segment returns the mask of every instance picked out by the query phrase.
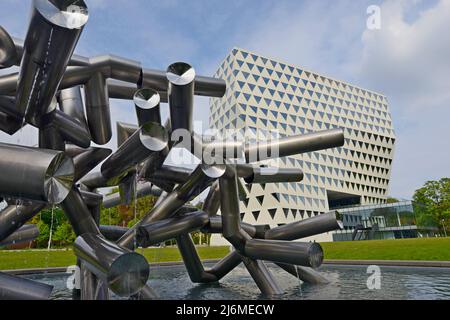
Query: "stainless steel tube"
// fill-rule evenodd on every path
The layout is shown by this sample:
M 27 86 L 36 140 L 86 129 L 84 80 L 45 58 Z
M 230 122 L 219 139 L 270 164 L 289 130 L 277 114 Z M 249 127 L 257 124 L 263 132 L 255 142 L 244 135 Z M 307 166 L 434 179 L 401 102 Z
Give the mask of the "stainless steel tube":
M 167 147 L 169 137 L 165 128 L 158 124 L 150 122 L 141 127 L 141 129 L 133 134 L 128 140 L 121 145 L 119 149 L 104 162 L 101 168 L 102 175 L 108 180 L 118 178 L 118 182 L 133 168 L 139 163 L 143 161 L 156 152 L 163 150 Z
M 13 40 L 7 31 L 0 25 L 0 69 L 8 68 L 14 65 L 19 61 L 18 56 L 16 48 Z
M 252 144 L 247 144 L 245 147 L 245 156 L 247 163 L 257 162 L 269 159 L 290 156 L 310 152 L 343 146 L 345 142 L 344 135 L 344 131 L 341 129 L 335 129 L 309 134 L 289 137 L 267 142 L 260 142 Z
M 138 199 L 149 195 L 157 196 L 161 196 L 162 190 L 155 186 L 150 183 L 144 183 L 142 184 L 138 184 L 136 191 L 136 195 Z M 103 204 L 104 208 L 111 208 L 121 204 L 123 204 L 119 193 L 113 193 L 115 194 L 108 195 L 104 197 L 104 201 Z
M 4 144 L 0 144 L 0 177 L 0 195 L 21 199 L 57 204 L 62 202 L 69 193 L 73 183 L 74 171 L 73 161 L 62 152 Z
M 77 121 L 84 127 L 87 132 L 88 127 L 84 109 L 84 106 L 81 89 L 81 86 L 76 86 L 68 89 L 61 90 L 59 95 L 58 100 L 60 108 L 63 112 Z
M 192 133 L 193 127 L 192 119 L 193 113 L 194 95 L 195 71 L 189 64 L 181 62 L 172 64 L 168 67 L 166 76 L 169 83 L 168 88 L 168 95 L 169 101 L 171 126 L 173 132 L 179 129 L 185 129 Z
M 138 122 L 139 126 L 142 126 L 149 122 L 153 122 L 161 124 L 160 103 L 160 97 L 158 92 L 152 89 L 145 88 L 137 91 L 134 96 L 133 99 L 135 106 Z
M 32 13 L 27 35 L 24 43 L 19 82 L 17 86 L 16 101 L 18 110 L 25 115 L 27 122 L 37 126 L 41 116 L 48 112 L 59 85 L 64 75 L 65 70 L 73 53 L 84 26 L 88 19 L 87 5 L 81 0 L 58 1 L 42 0 L 34 0 Z
M 199 211 L 159 221 L 149 224 L 140 226 L 137 230 L 136 240 L 140 247 L 148 247 L 171 239 L 175 239 L 178 235 L 191 233 L 204 227 L 209 222 L 208 215 L 204 212 Z
M 100 231 L 105 238 L 110 241 L 116 241 L 122 237 L 128 230 L 130 228 L 125 227 L 115 226 L 111 226 L 101 225 L 100 227 Z
M 192 282 L 197 283 L 205 283 L 216 282 L 217 278 L 212 274 L 205 271 L 200 259 L 198 255 L 194 244 L 190 235 L 188 234 L 179 234 L 176 239 L 179 250 L 181 254 L 188 273 L 190 278 Z
M 263 262 L 258 260 L 253 260 L 247 257 L 242 256 L 242 260 L 253 279 L 262 293 L 267 296 L 274 296 L 282 294 L 283 292 L 276 282 L 272 275 Z
M 215 216 L 216 216 L 218 211 L 220 208 L 220 193 L 219 182 L 217 181 L 212 184 L 209 192 L 204 202 L 202 210 L 206 212 L 210 217 Z
M 100 232 L 96 223 L 88 207 L 84 201 L 80 192 L 76 187 L 73 187 L 71 191 L 65 200 L 60 204 L 65 213 L 68 219 L 71 224 L 74 231 L 77 236 L 87 233 L 95 234 L 99 234 Z
M 53 286 L 18 277 L 12 276 L 4 273 L 0 273 L 0 300 L 47 300 L 49 299 L 53 289 Z
M 100 279 L 106 283 L 111 291 L 120 296 L 130 296 L 135 294 L 141 290 L 145 285 L 149 276 L 149 267 L 148 263 L 144 257 L 134 252 L 131 252 L 113 243 L 106 240 L 99 235 L 89 234 L 84 234 L 76 239 L 74 246 L 75 253 L 86 265 L 86 267 Z
M 45 204 L 29 204 L 25 205 L 20 204 L 16 205 L 10 205 L 3 209 L 0 213 L 0 242 L 6 239 L 10 236 L 17 230 L 30 220 L 43 209 L 45 208 Z
M 265 235 L 265 239 L 282 240 L 296 240 L 336 230 L 342 229 L 343 225 L 340 219 L 339 213 L 336 210 L 328 213 L 320 215 L 300 221 L 288 224 L 268 230 Z
M 271 240 L 261 240 L 251 239 L 246 242 L 245 247 L 245 255 L 251 258 L 270 261 L 297 265 L 315 268 L 317 268 L 323 263 L 323 251 L 321 247 L 318 243 L 307 243 L 283 241 Z
M 247 174 L 243 175 L 244 179 L 247 184 L 255 184 L 274 183 L 295 182 L 299 182 L 303 180 L 304 176 L 302 170 L 298 169 L 285 168 L 263 167 L 253 167 L 251 174 L 247 175 Z
M 39 230 L 37 226 L 35 225 L 24 225 L 24 226 L 17 230 L 17 231 L 7 238 L 1 241 L 0 242 L 0 246 L 5 246 L 13 244 L 28 243 L 35 240 L 39 235 Z
M 100 148 L 91 147 L 91 148 L 84 150 L 84 152 L 73 157 L 74 166 L 75 170 L 74 181 L 77 182 L 84 177 L 95 168 L 104 160 L 111 155 L 112 151 L 110 149 Z
M 110 110 L 108 92 L 106 81 L 104 75 L 99 72 L 96 72 L 85 85 L 86 111 L 87 119 L 92 139 L 96 144 L 103 145 L 109 142 L 112 136 L 112 131 Z

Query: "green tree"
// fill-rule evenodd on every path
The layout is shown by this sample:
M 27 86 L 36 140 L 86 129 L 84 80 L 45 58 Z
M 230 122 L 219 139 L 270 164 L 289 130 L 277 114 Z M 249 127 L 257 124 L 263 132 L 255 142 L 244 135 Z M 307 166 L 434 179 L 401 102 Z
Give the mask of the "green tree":
M 401 202 L 397 199 L 392 197 L 388 197 L 386 201 L 386 203 L 390 204 L 395 203 Z
M 418 205 L 416 207 L 418 225 L 438 227 L 442 232 L 445 224 L 447 233 L 450 231 L 450 178 L 443 178 L 438 181 L 429 181 L 421 188 L 415 192 L 413 199 Z

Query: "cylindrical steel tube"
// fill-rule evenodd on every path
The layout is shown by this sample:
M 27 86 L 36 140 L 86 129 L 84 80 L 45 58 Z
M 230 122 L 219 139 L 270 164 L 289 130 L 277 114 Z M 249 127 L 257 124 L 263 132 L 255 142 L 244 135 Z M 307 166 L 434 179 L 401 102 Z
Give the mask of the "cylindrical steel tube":
M 296 240 L 336 230 L 343 228 L 343 224 L 339 219 L 339 214 L 336 210 L 331 212 L 288 224 L 268 230 L 265 235 L 265 239 L 280 240 Z
M 89 209 L 83 199 L 81 194 L 79 190 L 74 186 L 69 194 L 65 200 L 60 204 L 65 213 L 76 235 L 78 236 L 86 233 L 99 234 L 100 232 L 96 223 Z
M 28 243 L 35 240 L 39 235 L 39 230 L 37 226 L 35 225 L 25 225 L 19 229 L 14 233 L 10 236 L 2 241 L 0 241 L 0 246 L 5 246 L 13 244 Z
M 18 56 L 16 48 L 13 40 L 7 31 L 0 25 L 0 69 L 8 68 L 14 65 L 19 61 Z
M 216 282 L 217 278 L 212 274 L 205 271 L 200 259 L 198 255 L 194 244 L 190 235 L 188 234 L 179 234 L 177 238 L 176 237 L 178 247 L 189 275 L 192 282 L 197 283 L 205 283 Z
M 112 241 L 116 241 L 122 237 L 128 230 L 130 228 L 125 227 L 115 226 L 111 226 L 101 225 L 100 227 L 100 231 L 104 237 L 108 240 Z
M 149 224 L 140 226 L 137 230 L 136 240 L 140 247 L 148 247 L 177 237 L 178 235 L 190 233 L 200 229 L 207 224 L 209 220 L 207 214 L 201 211 L 196 212 L 159 221 Z
M 335 130 L 330 130 L 303 135 L 284 138 L 278 140 L 248 144 L 245 147 L 245 156 L 247 163 L 252 163 L 274 158 L 278 158 L 300 154 L 310 152 L 343 146 L 345 141 L 344 136 L 344 131 L 341 129 L 333 129 Z
M 318 243 L 308 243 L 272 240 L 261 240 L 251 239 L 246 242 L 245 247 L 245 255 L 251 258 L 255 259 L 292 264 L 314 268 L 318 268 L 323 262 L 323 251 L 321 247 Z
M 149 195 L 160 196 L 162 192 L 162 190 L 155 186 L 150 183 L 145 183 L 141 184 L 138 184 L 138 185 L 136 189 L 136 196 L 138 199 Z M 110 195 L 105 196 L 103 204 L 104 208 L 111 208 L 116 206 L 122 204 L 122 201 L 119 193 L 115 193 Z
M 75 168 L 75 172 L 74 181 L 78 182 L 81 179 L 94 169 L 98 165 L 109 156 L 110 156 L 112 152 L 110 149 L 100 148 L 96 148 L 92 147 L 87 149 L 83 152 L 73 157 L 74 166 Z
M 18 277 L 12 276 L 4 273 L 0 273 L 0 300 L 47 300 L 49 299 L 53 289 L 53 286 Z
M 106 81 L 104 75 L 97 71 L 90 79 L 85 86 L 86 110 L 87 119 L 92 139 L 96 144 L 103 145 L 109 142 L 112 136 L 112 131 L 110 110 L 108 92 Z
M 61 110 L 66 114 L 76 120 L 88 131 L 88 127 L 84 109 L 84 107 L 81 90 L 81 86 L 76 86 L 67 89 L 61 90 L 58 99 L 59 105 Z
M 223 97 L 226 91 L 226 83 L 224 80 L 210 77 L 196 76 L 194 90 L 195 88 L 195 95 L 205 96 L 212 97 L 216 97 L 220 98 Z M 141 79 L 139 83 L 140 87 L 147 87 L 152 88 L 160 93 L 168 91 L 168 85 L 166 75 L 166 73 L 162 71 L 149 69 L 143 69 L 142 72 Z
M 39 204 L 23 205 L 17 204 L 19 205 L 10 205 L 3 209 L 0 213 L 0 241 L 4 240 L 10 236 L 27 222 L 31 219 L 43 209 L 45 208 L 45 204 Z
M 168 92 L 170 111 L 171 127 L 173 132 L 179 129 L 184 129 L 192 132 L 193 127 L 192 118 L 193 114 L 194 94 L 195 71 L 189 64 L 178 62 L 169 66 L 167 70 L 167 80 L 169 81 Z
M 303 180 L 304 176 L 302 170 L 298 169 L 285 168 L 263 167 L 256 167 L 252 169 L 252 173 L 248 175 L 243 175 L 244 179 L 247 184 L 253 184 L 276 183 L 295 182 L 299 182 Z
M 211 186 L 210 190 L 204 202 L 202 210 L 206 212 L 210 217 L 215 216 L 216 216 L 218 211 L 220 208 L 220 194 L 219 181 L 215 181 Z
M 134 101 L 138 122 L 139 126 L 142 126 L 148 122 L 153 122 L 161 124 L 160 103 L 160 97 L 157 91 L 152 89 L 144 88 L 146 89 L 141 89 L 136 92 L 133 99 Z
M 49 125 L 54 126 L 65 140 L 70 142 L 80 147 L 84 148 L 88 148 L 91 144 L 91 137 L 89 132 L 86 127 L 81 124 L 81 123 L 70 116 L 59 110 L 56 109 L 51 112 L 41 117 L 41 124 L 44 126 Z
M 17 86 L 16 101 L 18 110 L 25 115 L 27 122 L 37 126 L 41 116 L 48 112 L 53 98 L 54 98 L 65 71 L 88 17 L 87 7 L 83 0 L 60 1 L 37 0 L 33 2 L 33 8 L 28 30 L 24 45 L 19 82 Z
M 150 122 L 141 127 L 141 129 L 136 132 L 125 142 L 121 145 L 119 149 L 104 162 L 101 168 L 101 173 L 107 180 L 117 178 L 119 178 L 118 181 L 122 178 L 133 168 L 139 163 L 143 161 L 155 152 L 159 152 L 167 147 L 169 137 L 164 127 L 156 123 Z
M 145 285 L 149 276 L 149 267 L 148 263 L 144 257 L 134 252 L 131 252 L 113 243 L 106 240 L 99 235 L 89 234 L 84 234 L 76 239 L 74 246 L 74 253 L 85 263 L 87 268 L 108 285 L 109 289 L 119 296 L 130 296 L 140 291 Z
M 267 296 L 274 296 L 282 294 L 283 292 L 276 282 L 273 276 L 267 268 L 264 262 L 258 260 L 254 260 L 247 257 L 242 257 L 243 262 L 255 282 L 262 293 Z
M 57 204 L 61 203 L 69 193 L 73 184 L 74 170 L 73 160 L 61 152 L 4 144 L 0 144 L 0 177 L 0 195 L 21 199 Z

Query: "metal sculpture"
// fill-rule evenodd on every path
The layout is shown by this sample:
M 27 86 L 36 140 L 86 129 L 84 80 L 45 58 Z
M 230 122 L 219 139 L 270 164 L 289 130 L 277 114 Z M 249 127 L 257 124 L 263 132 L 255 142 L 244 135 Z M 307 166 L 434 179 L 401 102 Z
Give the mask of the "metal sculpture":
M 139 62 L 109 55 L 89 58 L 73 54 L 80 35 L 88 19 L 87 5 L 81 0 L 34 0 L 28 32 L 24 42 L 10 37 L 6 30 L 0 27 L 0 68 L 20 66 L 20 72 L 0 76 L 0 130 L 12 135 L 27 124 L 39 128 L 39 149 L 0 143 L 0 194 L 9 204 L 0 214 L 0 245 L 32 240 L 37 236 L 35 227 L 24 224 L 48 205 L 60 204 L 77 236 L 74 246 L 81 270 L 81 299 L 109 299 L 109 292 L 135 299 L 156 299 L 157 295 L 148 282 L 149 268 L 144 256 L 132 251 L 138 247 L 147 247 L 175 238 L 190 278 L 196 283 L 217 282 L 242 262 L 263 294 L 275 295 L 283 293 L 263 261 L 273 262 L 286 271 L 310 283 L 323 283 L 327 280 L 313 269 L 322 265 L 323 250 L 318 243 L 292 241 L 342 228 L 338 214 L 333 212 L 272 229 L 268 225 L 256 226 L 242 222 L 239 204 L 243 193 L 242 180 L 249 184 L 258 184 L 301 181 L 304 173 L 299 169 L 281 169 L 254 164 L 261 161 L 342 146 L 344 142 L 343 131 L 338 129 L 262 142 L 229 141 L 199 136 L 193 132 L 194 95 L 222 97 L 226 90 L 226 82 L 220 79 L 198 76 L 189 64 L 178 62 L 171 65 L 165 72 L 143 68 Z M 160 197 L 155 206 L 132 228 L 99 225 L 101 205 L 107 208 L 151 194 Z M 210 269 L 204 268 L 190 235 L 194 231 L 222 234 L 236 249 Z M 0 299 L 48 299 L 51 287 L 0 273 Z M 90 146 L 92 142 L 103 146 L 112 138 L 109 98 L 127 99 L 134 102 L 138 126 L 118 122 L 118 151 Z M 171 150 L 181 146 L 203 161 L 194 170 L 163 164 Z M 190 207 L 187 203 L 209 188 L 202 210 Z M 103 197 L 98 188 L 120 186 L 120 194 Z M 171 118 L 163 125 L 160 110 L 167 101 Z M 100 171 L 90 172 L 101 164 Z M 208 161 L 201 156 L 208 152 Z

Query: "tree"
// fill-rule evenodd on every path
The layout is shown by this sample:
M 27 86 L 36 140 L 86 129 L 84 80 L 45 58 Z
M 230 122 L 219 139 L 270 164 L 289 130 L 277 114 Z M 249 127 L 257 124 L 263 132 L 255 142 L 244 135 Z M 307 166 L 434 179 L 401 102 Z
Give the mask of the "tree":
M 431 226 L 432 225 L 439 228 L 440 231 L 444 231 L 444 225 L 448 233 L 450 230 L 450 178 L 443 178 L 438 181 L 429 181 L 421 188 L 415 192 L 413 199 L 418 205 L 416 205 L 418 217 L 417 221 L 419 225 Z
M 388 204 L 396 203 L 401 202 L 397 199 L 392 197 L 388 197 L 386 201 L 387 205 Z

